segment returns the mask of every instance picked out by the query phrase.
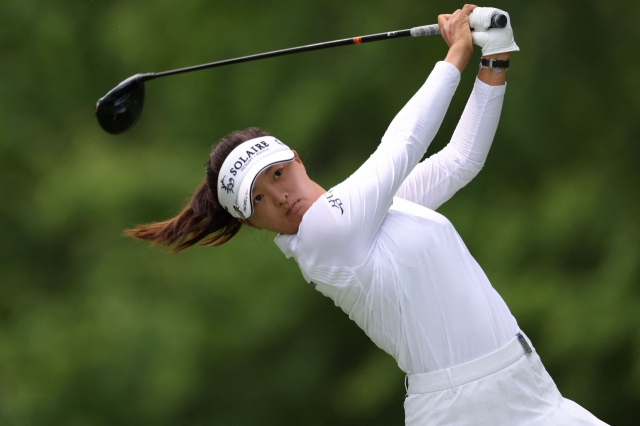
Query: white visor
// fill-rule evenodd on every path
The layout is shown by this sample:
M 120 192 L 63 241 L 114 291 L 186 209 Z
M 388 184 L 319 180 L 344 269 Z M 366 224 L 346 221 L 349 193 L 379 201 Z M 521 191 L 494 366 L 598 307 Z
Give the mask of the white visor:
M 219 202 L 233 217 L 244 219 L 249 218 L 253 213 L 253 207 L 252 192 L 255 181 L 260 173 L 265 169 L 275 164 L 292 161 L 295 157 L 294 151 L 273 136 L 265 136 L 246 141 L 234 149 L 225 160 L 219 174 L 219 185 L 217 191 Z

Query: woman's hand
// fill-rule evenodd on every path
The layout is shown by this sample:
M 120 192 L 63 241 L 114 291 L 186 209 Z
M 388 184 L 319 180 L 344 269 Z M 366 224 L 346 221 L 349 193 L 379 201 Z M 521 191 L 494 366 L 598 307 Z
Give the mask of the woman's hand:
M 450 48 L 445 61 L 450 63 L 457 67 L 462 72 L 471 58 L 473 51 L 473 47 L 468 15 L 478 6 L 467 4 L 461 9 L 457 9 L 453 14 L 438 15 L 438 23 L 442 37 Z

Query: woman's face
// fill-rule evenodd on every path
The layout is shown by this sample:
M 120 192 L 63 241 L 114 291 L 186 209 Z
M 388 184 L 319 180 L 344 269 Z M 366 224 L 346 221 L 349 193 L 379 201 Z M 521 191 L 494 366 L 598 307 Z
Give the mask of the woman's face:
M 253 188 L 253 198 L 254 214 L 247 220 L 248 224 L 257 228 L 285 234 L 296 234 L 303 216 L 309 208 L 325 191 L 308 177 L 304 166 L 294 150 L 295 156 L 294 160 L 284 163 L 276 164 L 264 170 L 258 175 Z

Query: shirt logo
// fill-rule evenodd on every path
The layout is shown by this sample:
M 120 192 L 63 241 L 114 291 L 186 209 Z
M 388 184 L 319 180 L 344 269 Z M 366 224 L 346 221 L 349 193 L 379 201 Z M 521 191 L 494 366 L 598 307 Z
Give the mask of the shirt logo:
M 221 184 L 221 188 L 224 189 L 227 193 L 233 193 L 234 184 L 234 180 L 233 178 L 229 178 L 229 180 L 227 184 L 225 184 L 224 179 L 226 178 L 226 174 L 221 180 L 220 182 Z
M 343 208 L 341 199 L 340 198 L 336 198 L 332 193 L 333 189 L 332 189 L 325 193 L 325 197 L 328 201 L 330 203 L 331 207 L 340 209 L 341 213 L 342 216 L 344 212 Z

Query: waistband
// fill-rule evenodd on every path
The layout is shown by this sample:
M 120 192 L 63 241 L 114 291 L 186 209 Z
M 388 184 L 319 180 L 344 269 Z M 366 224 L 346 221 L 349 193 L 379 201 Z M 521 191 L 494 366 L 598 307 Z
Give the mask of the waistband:
M 506 367 L 520 359 L 523 355 L 531 353 L 533 350 L 529 340 L 524 335 L 524 333 L 519 332 L 513 340 L 500 349 L 483 357 L 470 362 L 446 369 L 428 373 L 408 375 L 408 385 L 407 390 L 408 394 L 421 394 L 439 391 L 449 388 L 453 390 L 457 386 L 482 378 L 498 371 Z

